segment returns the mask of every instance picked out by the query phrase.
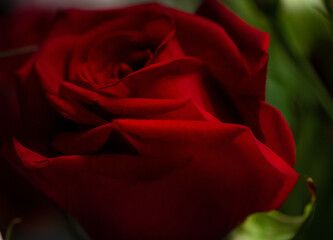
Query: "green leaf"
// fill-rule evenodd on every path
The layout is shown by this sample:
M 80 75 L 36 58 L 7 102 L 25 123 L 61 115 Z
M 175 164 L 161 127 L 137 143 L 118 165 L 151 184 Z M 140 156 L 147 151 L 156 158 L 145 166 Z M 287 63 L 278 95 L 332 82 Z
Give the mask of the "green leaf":
M 290 240 L 294 238 L 310 217 L 313 213 L 316 199 L 315 186 L 311 178 L 306 178 L 308 185 L 309 192 L 311 196 L 311 201 L 305 206 L 304 210 L 303 215 L 299 216 L 289 216 L 285 214 L 278 211 L 273 211 L 266 213 L 260 213 L 254 214 L 248 217 L 244 223 L 236 229 L 232 231 L 226 239 L 227 240 Z

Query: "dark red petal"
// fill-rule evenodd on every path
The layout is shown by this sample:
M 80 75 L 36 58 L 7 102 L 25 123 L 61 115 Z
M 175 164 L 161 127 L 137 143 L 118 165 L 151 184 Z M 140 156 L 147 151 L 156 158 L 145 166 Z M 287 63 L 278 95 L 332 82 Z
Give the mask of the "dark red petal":
M 66 77 L 67 65 L 67 61 L 71 54 L 71 52 L 78 39 L 78 36 L 73 35 L 67 37 L 57 38 L 53 40 L 49 40 L 42 49 L 36 61 L 36 67 L 44 90 L 48 93 L 57 95 L 59 91 L 59 86 L 63 81 L 67 81 Z
M 65 99 L 53 94 L 47 94 L 48 99 L 51 103 L 51 104 L 54 108 L 59 113 L 66 118 L 67 118 L 80 124 L 91 125 L 98 125 L 107 123 L 107 120 L 106 120 L 99 116 L 93 113 L 85 108 L 76 100 L 74 98 L 68 97 Z
M 263 101 L 256 100 L 250 97 L 244 97 L 243 101 L 244 105 L 239 105 L 241 111 L 244 117 L 246 124 L 250 126 L 252 130 L 259 140 L 261 141 L 272 150 L 288 163 L 289 165 L 293 167 L 295 163 L 295 146 L 293 138 L 291 131 L 282 114 L 275 108 Z
M 176 34 L 176 30 L 175 25 L 173 20 L 170 16 L 166 15 L 160 15 L 155 21 L 149 22 L 145 28 L 145 32 L 148 36 L 153 35 L 164 33 L 159 39 L 162 39 L 154 53 L 153 57 L 150 61 L 146 63 L 146 66 L 151 64 L 165 61 L 169 61 L 180 58 L 185 56 L 183 50 L 178 41 Z M 163 29 L 163 31 L 160 30 Z
M 256 73 L 267 61 L 267 51 L 269 44 L 269 35 L 249 25 L 230 11 L 222 4 L 215 0 L 204 0 L 200 8 L 198 9 L 197 14 L 206 18 L 214 21 L 224 28 L 228 34 L 236 44 L 243 57 L 249 71 L 252 74 Z
M 114 77 L 112 69 L 117 65 L 123 62 L 126 62 L 126 56 L 133 52 L 137 51 L 134 47 L 139 47 L 145 42 L 145 36 L 139 31 L 134 31 L 114 29 L 114 26 L 120 27 L 111 21 L 111 24 L 108 22 L 97 27 L 86 35 L 81 37 L 72 50 L 71 57 L 68 62 L 68 80 L 78 85 L 93 89 L 101 87 L 108 84 L 116 84 L 119 80 L 115 82 L 110 78 Z
M 268 58 L 267 50 L 269 42 L 269 38 L 268 34 L 262 32 L 248 25 L 234 15 L 221 4 L 213 0 L 206 0 L 198 12 L 206 18 L 195 16 L 171 9 L 172 15 L 175 20 L 177 29 L 177 35 L 181 44 L 187 55 L 195 56 L 203 61 L 208 67 L 214 76 L 218 79 L 223 87 L 231 96 L 235 96 L 246 89 L 248 95 L 254 95 L 259 98 L 263 99 L 265 91 L 265 75 L 254 76 L 263 69 L 267 62 Z M 195 38 L 195 41 L 190 40 Z
M 244 124 L 250 127 L 257 138 L 268 146 L 293 167 L 295 160 L 295 156 L 294 143 L 289 129 L 282 116 L 274 109 L 266 105 L 266 109 L 270 108 L 270 111 L 263 111 L 261 107 L 265 98 L 265 88 L 268 56 L 267 51 L 269 40 L 268 35 L 248 25 L 215 0 L 205 0 L 198 13 L 206 18 L 193 18 L 189 15 L 178 11 L 174 11 L 174 15 L 177 21 L 178 34 L 183 47 L 187 52 L 192 54 L 203 61 L 207 65 L 213 76 L 217 79 L 223 90 L 227 93 L 234 104 L 234 108 L 239 112 Z M 197 36 L 193 43 L 188 39 Z M 210 39 L 222 39 L 216 43 Z M 223 48 L 230 45 L 229 51 Z M 187 27 L 193 24 L 197 27 L 189 27 Z M 238 63 L 233 61 L 238 58 Z M 233 64 L 228 66 L 228 61 Z M 199 48 L 199 44 L 205 48 Z M 200 37 L 200 34 L 206 37 Z M 246 71 L 242 70 L 244 66 Z M 276 118 L 271 116 L 279 116 Z M 211 21 L 205 19 L 211 19 Z
M 203 120 L 205 119 L 199 110 L 195 106 L 190 99 L 158 99 L 136 98 L 122 98 L 106 97 L 98 93 L 80 87 L 68 82 L 64 82 L 62 85 L 62 89 L 61 94 L 65 96 L 67 95 L 75 98 L 82 103 L 83 106 L 90 106 L 92 113 L 94 109 L 99 112 L 103 109 L 105 115 L 109 116 L 109 121 L 113 118 L 145 118 L 154 119 L 199 120 Z
M 273 170 L 279 172 L 269 176 L 265 176 L 262 181 L 276 181 L 278 179 L 284 182 L 281 186 L 276 184 L 277 189 L 273 190 L 273 186 L 263 184 L 265 190 L 262 191 L 261 200 L 257 199 L 257 208 L 267 208 L 267 210 L 282 204 L 287 196 L 286 192 L 291 191 L 298 176 L 291 167 L 282 159 L 267 147 L 256 139 L 248 128 L 239 125 L 208 122 L 184 121 L 138 120 L 116 120 L 114 123 L 115 130 L 120 131 L 141 155 L 158 156 L 162 154 L 166 156 L 170 155 L 185 156 L 189 155 L 195 158 L 198 156 L 209 158 L 210 154 L 220 159 L 223 163 L 225 170 L 235 164 L 235 168 L 239 171 L 248 164 L 252 165 L 253 170 L 249 170 L 247 174 L 241 176 L 235 171 L 229 172 L 236 175 L 239 181 L 250 176 L 255 173 L 261 175 L 271 175 Z M 223 160 L 224 157 L 236 159 L 238 154 L 243 154 L 244 162 L 237 162 L 241 160 Z M 276 193 L 283 188 L 282 195 Z M 199 139 L 196 135 L 202 135 Z M 266 200 L 264 194 L 268 194 Z M 211 148 L 216 150 L 207 150 Z M 267 199 L 271 197 L 271 201 Z M 277 202 L 276 198 L 280 199 Z
M 139 98 L 166 99 L 191 99 L 196 104 L 202 107 L 207 111 L 214 115 L 215 111 L 212 105 L 212 100 L 207 92 L 205 69 L 201 61 L 195 58 L 187 57 L 181 58 L 154 64 L 146 67 L 129 75 L 122 80 L 122 83 L 129 87 L 131 93 L 130 97 Z
M 97 151 L 105 144 L 109 137 L 111 133 L 112 129 L 112 123 L 108 123 L 86 131 L 74 132 L 64 132 L 57 135 L 54 139 L 52 143 L 53 147 L 54 147 L 59 151 L 67 155 L 80 154 L 84 154 L 93 153 Z
M 74 156 L 54 158 L 47 158 L 49 166 L 32 171 L 17 163 L 16 165 L 30 181 L 77 217 L 93 238 L 136 239 L 178 239 L 196 240 L 207 239 L 216 239 L 227 232 L 246 216 L 255 211 L 269 210 L 280 205 L 292 188 L 298 176 L 288 165 L 269 149 L 255 139 L 249 130 L 241 126 L 230 124 L 215 124 L 211 122 L 189 121 L 116 120 L 114 129 L 124 135 L 139 152 L 141 156 L 117 155 L 83 156 Z M 32 162 L 44 158 L 23 149 L 25 162 Z M 22 147 L 16 154 L 22 157 Z
M 129 24 L 127 16 L 100 24 L 90 31 L 82 36 L 73 50 L 72 56 L 69 62 L 69 80 L 77 84 L 89 88 L 99 88 L 105 86 L 114 84 L 110 77 L 112 71 L 108 68 L 113 68 L 121 62 L 125 62 L 137 70 L 145 66 L 162 61 L 167 61 L 184 56 L 183 52 L 175 37 L 175 29 L 173 21 L 166 14 L 151 12 L 145 18 L 139 25 L 137 23 Z M 136 62 L 130 59 L 137 53 L 146 53 L 142 50 L 149 50 L 151 57 L 147 57 L 147 61 L 141 62 L 142 66 L 136 66 Z
M 43 138 L 47 138 L 55 132 L 59 125 L 60 116 L 52 107 L 49 103 L 46 96 L 35 66 L 35 61 L 36 57 L 33 57 L 20 68 L 17 73 L 18 79 L 18 95 L 20 111 L 19 120 L 16 124 L 17 131 L 16 134 L 23 137 Z
M 208 68 L 212 72 L 214 76 L 218 78 L 226 91 L 231 95 L 235 95 L 240 82 L 244 77 L 249 76 L 241 54 L 237 46 L 233 40 L 221 26 L 205 18 L 172 9 L 170 9 L 170 14 L 175 21 L 177 38 L 185 52 L 185 55 L 195 57 L 201 60 Z
M 67 60 L 75 43 L 79 37 L 75 36 L 68 36 L 51 40 L 43 47 L 43 51 L 41 51 L 35 64 L 38 73 L 38 77 L 44 90 L 44 93 L 47 97 L 50 103 L 59 113 L 65 117 L 80 123 L 87 124 L 97 124 L 106 123 L 106 121 L 81 106 L 72 98 L 61 98 L 59 95 L 59 90 L 61 83 L 67 81 L 66 77 L 67 69 Z
M 13 145 L 18 156 L 22 162 L 24 166 L 31 169 L 42 168 L 48 166 L 49 162 L 49 160 L 45 157 L 25 147 L 21 144 L 14 138 L 11 140 L 13 141 Z

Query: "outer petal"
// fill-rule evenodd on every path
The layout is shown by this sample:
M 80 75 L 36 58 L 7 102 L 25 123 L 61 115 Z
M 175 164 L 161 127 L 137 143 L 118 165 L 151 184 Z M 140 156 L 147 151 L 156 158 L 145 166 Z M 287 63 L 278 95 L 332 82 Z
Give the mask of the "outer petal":
M 31 137 L 35 138 L 42 137 L 49 137 L 57 128 L 58 124 L 60 120 L 60 116 L 51 106 L 48 102 L 46 98 L 44 90 L 40 81 L 34 64 L 36 59 L 34 57 L 21 68 L 19 70 L 17 74 L 19 79 L 18 84 L 18 93 L 19 105 L 20 109 L 19 124 L 16 126 L 18 134 L 23 137 Z
M 220 80 L 227 92 L 231 95 L 236 93 L 240 80 L 249 75 L 248 73 L 241 54 L 237 46 L 233 40 L 223 28 L 217 24 L 205 18 L 173 9 L 169 9 L 170 14 L 175 21 L 177 32 L 177 37 L 186 55 L 195 57 L 201 60 L 215 76 Z
M 293 139 L 291 133 L 284 120 L 277 110 L 265 104 L 265 109 L 271 108 L 269 111 L 262 111 L 263 102 L 265 97 L 265 88 L 268 54 L 267 56 L 268 40 L 268 35 L 248 25 L 215 0 L 205 0 L 198 13 L 206 18 L 193 16 L 179 11 L 173 10 L 173 15 L 176 20 L 179 40 L 187 54 L 195 56 L 207 64 L 209 70 L 216 79 L 220 85 L 220 91 L 227 94 L 240 116 L 238 122 L 243 124 L 249 126 L 257 138 L 273 150 L 289 164 L 293 166 L 295 162 L 295 152 Z M 277 126 L 282 126 L 283 130 L 277 135 L 272 132 L 272 125 Z M 195 36 L 196 41 L 188 41 Z
M 235 100 L 246 124 L 250 126 L 257 137 L 278 154 L 288 163 L 293 167 L 295 162 L 295 148 L 292 135 L 282 115 L 274 108 L 263 102 L 265 95 L 265 88 L 268 56 L 267 51 L 269 44 L 269 35 L 254 28 L 246 23 L 231 12 L 221 4 L 214 0 L 204 0 L 202 6 L 198 9 L 198 14 L 214 21 L 224 28 L 236 44 L 241 53 L 245 63 L 249 71 L 249 76 L 243 79 L 239 84 L 237 93 L 240 98 Z
M 213 21 L 217 23 L 222 27 L 223 27 L 228 34 L 236 44 L 240 52 L 248 70 L 251 74 L 256 73 L 267 61 L 267 51 L 269 44 L 269 35 L 247 24 L 230 11 L 224 6 L 215 0 L 204 0 L 200 8 L 198 9 L 197 14 Z M 261 87 L 262 93 L 263 95 L 265 88 Z M 265 84 L 263 82 L 257 84 Z
M 297 174 L 274 153 L 255 139 L 249 130 L 241 126 L 229 124 L 218 124 L 210 122 L 188 121 L 117 120 L 114 125 L 114 129 L 126 138 L 138 152 L 139 156 L 122 155 L 74 156 L 55 158 L 47 158 L 32 152 L 14 141 L 15 150 L 9 146 L 6 156 L 14 160 L 15 155 L 20 157 L 13 163 L 29 180 L 77 217 L 91 236 L 97 239 L 103 238 L 143 240 L 163 239 L 210 240 L 217 239 L 237 224 L 251 212 L 274 209 L 283 202 L 297 180 Z M 48 166 L 40 165 L 44 160 L 48 160 Z M 25 166 L 38 168 L 29 170 Z
M 293 138 L 291 131 L 282 114 L 275 108 L 263 101 L 249 97 L 243 96 L 243 102 L 238 106 L 243 115 L 247 125 L 251 126 L 252 130 L 258 139 L 266 145 L 277 154 L 291 166 L 293 167 L 295 163 L 295 146 Z

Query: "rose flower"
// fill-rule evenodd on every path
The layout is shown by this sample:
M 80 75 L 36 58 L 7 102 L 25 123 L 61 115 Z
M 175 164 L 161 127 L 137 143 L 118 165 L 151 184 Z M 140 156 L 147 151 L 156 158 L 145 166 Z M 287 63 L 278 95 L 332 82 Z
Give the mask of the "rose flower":
M 11 137 L 2 148 L 2 156 L 33 185 L 73 215 L 93 239 L 160 240 L 202 240 L 219 239 L 253 212 L 274 210 L 282 204 L 298 179 L 293 167 L 295 158 L 294 142 L 290 131 L 280 112 L 265 102 L 265 86 L 268 56 L 269 36 L 245 23 L 216 1 L 206 0 L 194 15 L 157 4 L 145 4 L 118 9 L 89 11 L 83 10 L 64 10 L 52 16 L 36 11 L 30 19 L 29 11 L 18 13 L 13 17 L 8 16 L 1 25 L 12 31 L 3 31 L 2 52 L 8 49 L 28 49 L 36 44 L 37 52 L 8 56 L 0 74 L 8 77 L 1 84 L 17 91 L 12 108 L 11 123 L 14 130 L 6 135 Z M 17 83 L 10 77 L 16 75 Z

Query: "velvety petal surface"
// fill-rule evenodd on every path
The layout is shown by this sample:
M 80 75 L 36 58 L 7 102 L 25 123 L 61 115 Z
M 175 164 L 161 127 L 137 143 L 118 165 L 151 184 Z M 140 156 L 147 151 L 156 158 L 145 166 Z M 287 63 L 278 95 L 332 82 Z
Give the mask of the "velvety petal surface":
M 2 148 L 1 153 L 14 167 L 36 187 L 75 216 L 93 239 L 162 240 L 218 240 L 253 212 L 272 210 L 281 206 L 297 181 L 298 175 L 292 168 L 295 157 L 294 143 L 289 129 L 280 112 L 265 102 L 265 86 L 268 56 L 268 35 L 249 26 L 215 0 L 205 0 L 196 15 L 186 13 L 157 4 L 146 4 L 119 9 L 91 11 L 81 10 L 64 10 L 57 14 L 49 30 L 45 29 L 46 21 L 40 26 L 34 25 L 42 19 L 39 14 L 22 25 L 13 25 L 13 35 L 25 26 L 37 28 L 27 38 L 27 43 L 39 42 L 38 53 L 27 55 L 23 65 L 13 67 L 18 73 L 18 91 L 15 96 L 16 101 L 6 101 L 14 104 L 17 112 L 14 125 L 18 132 L 10 135 L 15 137 Z M 12 111 L 6 107 L 5 113 Z M 13 92 L 16 84 L 11 85 Z
M 272 149 L 287 162 L 292 166 L 295 164 L 295 153 L 293 139 L 289 128 L 282 127 L 281 135 L 270 134 L 271 125 L 280 126 L 286 126 L 285 120 L 281 118 L 280 113 L 273 108 L 269 111 L 262 111 L 260 106 L 265 97 L 265 87 L 268 56 L 267 52 L 269 41 L 268 35 L 248 25 L 243 21 L 232 13 L 224 6 L 215 0 L 205 0 L 199 9 L 197 17 L 178 11 L 174 11 L 173 15 L 176 20 L 179 40 L 187 54 L 197 57 L 206 64 L 209 70 L 219 83 L 220 87 L 220 91 L 226 93 L 230 99 L 239 115 L 239 119 L 238 123 L 242 123 L 250 127 L 257 138 Z M 188 41 L 194 36 L 197 41 Z M 257 113 L 261 112 L 261 115 L 249 113 Z M 270 121 L 261 121 L 264 118 Z M 271 117 L 272 115 L 277 116 L 277 118 Z M 203 50 L 200 46 L 205 46 Z M 263 117 L 264 113 L 268 115 Z
M 221 236 L 248 214 L 257 211 L 269 210 L 280 204 L 292 188 L 298 176 L 288 165 L 269 149 L 256 140 L 247 128 L 231 124 L 213 124 L 209 122 L 193 121 L 116 120 L 113 129 L 124 136 L 137 150 L 139 155 L 123 155 L 67 156 L 55 158 L 48 158 L 28 150 L 14 139 L 13 148 L 9 146 L 7 154 L 18 155 L 16 167 L 37 186 L 76 216 L 90 234 L 95 238 L 107 237 L 121 239 L 214 239 Z M 29 170 L 32 166 L 39 170 Z M 96 209 L 96 204 L 104 207 Z M 109 232 L 102 231 L 109 228 Z

